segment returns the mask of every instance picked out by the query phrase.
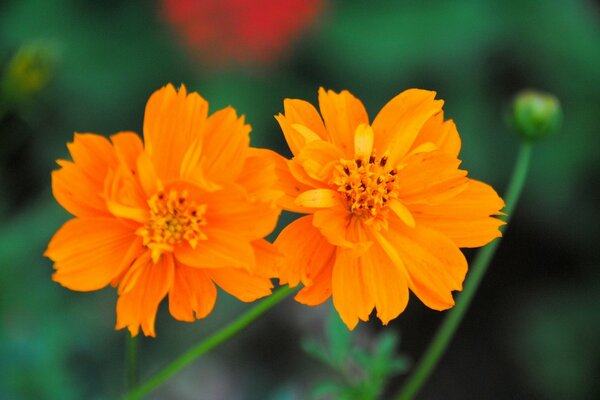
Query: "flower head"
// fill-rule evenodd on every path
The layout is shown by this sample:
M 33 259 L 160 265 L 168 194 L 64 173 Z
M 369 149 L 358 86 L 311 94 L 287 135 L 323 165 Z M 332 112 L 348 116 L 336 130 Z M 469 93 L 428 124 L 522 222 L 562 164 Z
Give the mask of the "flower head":
M 321 89 L 319 93 L 319 112 L 306 101 L 287 99 L 284 103 L 285 113 L 276 116 L 293 155 L 291 160 L 278 159 L 278 172 L 285 195 L 279 202 L 285 209 L 306 214 L 285 228 L 275 242 L 285 259 L 280 272 L 280 281 L 294 286 L 301 282 L 305 285 L 295 298 L 301 303 L 317 306 L 333 295 L 333 303 L 346 325 L 353 330 L 359 319 L 367 321 L 374 307 L 380 320 L 386 325 L 406 308 L 410 290 L 431 309 L 442 310 L 453 306 L 452 290 L 461 290 L 468 264 L 459 248 L 482 246 L 501 235 L 498 229 L 503 222 L 491 216 L 499 214 L 505 203 L 490 186 L 467 177 L 467 172 L 458 168 L 461 142 L 454 123 L 444 119 L 441 100 L 435 100 L 435 92 L 415 89 L 406 90 L 387 103 L 371 123 L 362 103 L 346 91 L 338 93 Z
M 170 84 L 154 93 L 147 103 L 144 120 L 144 142 L 133 132 L 119 132 L 108 139 L 94 134 L 76 134 L 73 142 L 67 145 L 74 161 L 59 160 L 60 169 L 52 173 L 53 194 L 59 203 L 75 217 L 62 226 L 52 239 L 45 254 L 54 261 L 54 280 L 71 290 L 87 291 L 100 289 L 109 284 L 118 285 L 117 329 L 127 327 L 134 336 L 141 327 L 145 335 L 155 336 L 154 321 L 159 303 L 168 295 L 170 315 L 179 320 L 190 321 L 210 314 L 216 299 L 216 285 L 243 301 L 251 301 L 270 293 L 276 254 L 263 238 L 273 230 L 280 212 L 274 203 L 281 193 L 274 189 L 276 178 L 274 166 L 265 156 L 266 151 L 249 147 L 249 126 L 229 107 L 208 116 L 208 103 L 196 93 L 187 93 L 183 85 L 179 91 Z

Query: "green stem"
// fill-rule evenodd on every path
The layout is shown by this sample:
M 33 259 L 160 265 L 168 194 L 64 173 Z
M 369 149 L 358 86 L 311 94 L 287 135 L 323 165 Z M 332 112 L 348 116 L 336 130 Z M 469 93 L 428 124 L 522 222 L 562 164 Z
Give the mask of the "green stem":
M 138 385 L 138 358 L 137 360 L 138 344 L 137 337 L 132 337 L 129 332 L 126 332 L 126 376 L 127 390 L 131 390 Z
M 124 398 L 129 400 L 134 399 L 139 399 L 151 392 L 179 371 L 213 348 L 226 341 L 251 323 L 271 308 L 287 297 L 296 290 L 295 288 L 281 287 L 270 296 L 252 308 L 232 322 L 191 348 L 185 353 L 149 378 L 148 380 L 133 390 L 127 393 Z
M 471 267 L 463 289 L 454 307 L 450 310 L 429 346 L 415 369 L 404 385 L 397 397 L 400 400 L 408 400 L 414 397 L 431 374 L 455 333 L 469 306 L 495 252 L 502 239 L 498 238 L 480 250 Z M 505 197 L 506 205 L 504 211 L 506 215 L 501 218 L 506 222 L 510 219 L 520 196 L 526 177 L 531 156 L 532 144 L 527 142 L 522 144 L 519 153 Z M 505 225 L 500 230 L 504 231 Z

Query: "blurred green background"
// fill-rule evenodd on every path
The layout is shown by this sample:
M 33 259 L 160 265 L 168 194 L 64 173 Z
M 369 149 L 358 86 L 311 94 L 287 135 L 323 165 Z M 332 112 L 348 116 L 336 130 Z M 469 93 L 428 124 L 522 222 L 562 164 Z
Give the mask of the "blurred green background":
M 600 2 L 588 0 L 426 1 L 322 1 L 317 18 L 270 63 L 223 63 L 187 47 L 180 32 L 166 20 L 164 4 L 154 1 L 3 0 L 0 4 L 0 74 L 3 78 L 0 110 L 0 399 L 105 399 L 118 397 L 124 390 L 123 351 L 126 332 L 114 331 L 116 294 L 113 288 L 91 293 L 73 293 L 51 281 L 52 265 L 42 254 L 50 237 L 69 217 L 51 197 L 50 175 L 55 159 L 67 156 L 65 142 L 72 140 L 73 131 L 109 134 L 122 130 L 141 131 L 145 103 L 152 92 L 167 83 L 184 84 L 209 100 L 213 111 L 230 103 L 253 125 L 253 143 L 288 154 L 273 115 L 281 111 L 284 97 L 302 98 L 316 103 L 317 88 L 348 89 L 363 100 L 371 116 L 391 97 L 410 86 L 436 90 L 445 103 L 446 114 L 455 120 L 464 141 L 461 157 L 471 176 L 489 182 L 500 192 L 504 191 L 520 141 L 505 128 L 504 118 L 512 94 L 527 87 L 555 93 L 562 102 L 565 120 L 559 133 L 537 144 L 526 189 L 499 251 L 452 345 L 419 397 L 423 399 L 600 399 L 600 144 Z M 330 303 L 311 309 L 288 300 L 233 340 L 192 365 L 149 397 L 159 399 L 309 399 L 315 385 L 332 372 L 302 351 L 302 338 L 322 338 Z M 221 292 L 215 310 L 207 319 L 191 324 L 175 322 L 162 306 L 157 321 L 158 338 L 142 340 L 141 369 L 143 378 L 249 307 Z M 354 335 L 367 344 L 381 331 L 397 333 L 401 339 L 395 348 L 409 360 L 417 360 L 444 315 L 430 310 L 413 297 L 406 312 L 384 329 L 376 319 L 359 327 Z M 382 398 L 388 398 L 401 384 L 405 374 L 389 380 Z

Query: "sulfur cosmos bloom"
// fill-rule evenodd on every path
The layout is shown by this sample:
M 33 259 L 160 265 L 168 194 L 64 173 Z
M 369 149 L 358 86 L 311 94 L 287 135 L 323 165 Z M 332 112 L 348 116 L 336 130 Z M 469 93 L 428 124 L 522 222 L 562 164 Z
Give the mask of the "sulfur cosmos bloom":
M 60 168 L 52 173 L 53 194 L 58 202 L 75 217 L 63 225 L 51 240 L 45 253 L 54 263 L 53 280 L 72 290 L 89 291 L 100 289 L 110 284 L 118 286 L 116 329 L 128 328 L 132 335 L 137 335 L 140 327 L 145 335 L 155 336 L 155 316 L 160 302 L 167 296 L 171 315 L 177 320 L 192 321 L 210 314 L 216 300 L 217 286 L 243 301 L 251 301 L 270 294 L 276 253 L 263 238 L 273 230 L 280 211 L 274 204 L 281 193 L 274 189 L 276 182 L 275 166 L 261 150 L 249 147 L 249 127 L 231 106 L 208 116 L 208 103 L 196 93 L 188 94 L 183 86 L 177 91 L 171 84 L 153 93 L 146 106 L 143 129 L 144 142 L 133 132 L 119 132 L 109 139 L 93 134 L 76 134 L 73 142 L 67 146 L 74 161 L 58 160 Z
M 435 92 L 415 89 L 406 90 L 387 103 L 371 123 L 362 103 L 345 90 L 340 93 L 319 89 L 319 112 L 306 101 L 287 99 L 284 103 L 285 113 L 276 116 L 293 156 L 291 160 L 279 160 L 278 170 L 285 195 L 279 200 L 284 209 L 305 214 L 284 229 L 275 242 L 285 259 L 280 271 L 280 281 L 295 286 L 301 282 L 304 286 L 295 299 L 307 305 L 318 305 L 332 296 L 334 305 L 346 325 L 352 330 L 360 320 L 367 321 L 374 307 L 384 325 L 396 317 L 406 308 L 410 290 L 427 306 L 436 310 L 448 309 L 454 305 L 452 291 L 461 290 L 468 267 L 460 248 L 483 246 L 500 235 L 499 228 L 503 222 L 492 216 L 501 214 L 504 202 L 489 185 L 467 177 L 467 171 L 459 169 L 461 141 L 453 121 L 444 119 L 443 101 L 435 99 Z

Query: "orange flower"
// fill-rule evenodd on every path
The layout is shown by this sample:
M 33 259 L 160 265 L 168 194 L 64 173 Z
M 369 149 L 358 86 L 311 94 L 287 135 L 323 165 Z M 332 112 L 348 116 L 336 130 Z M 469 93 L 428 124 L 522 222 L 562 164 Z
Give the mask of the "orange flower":
M 380 320 L 386 325 L 406 308 L 410 290 L 427 306 L 438 311 L 453 307 L 452 291 L 461 289 L 468 265 L 459 248 L 483 246 L 500 235 L 498 228 L 503 222 L 490 216 L 499 214 L 505 203 L 489 185 L 466 177 L 467 172 L 459 169 L 460 138 L 452 120 L 444 121 L 441 100 L 435 100 L 435 92 L 415 89 L 406 90 L 386 104 L 371 124 L 362 103 L 346 91 L 338 93 L 321 89 L 319 93 L 320 113 L 306 101 L 288 99 L 284 101 L 285 114 L 276 116 L 294 157 L 290 160 L 279 159 L 278 171 L 286 195 L 279 201 L 284 209 L 307 214 L 286 227 L 274 243 L 286 257 L 280 275 L 280 281 L 294 286 L 301 282 L 305 285 L 295 299 L 306 305 L 318 305 L 333 295 L 333 303 L 346 325 L 352 330 L 360 320 L 366 321 L 374 307 Z
M 67 145 L 74 161 L 58 160 L 61 169 L 52 172 L 53 193 L 58 202 L 75 217 L 62 226 L 52 239 L 45 254 L 54 261 L 54 280 L 71 290 L 88 291 L 100 289 L 109 284 L 118 285 L 117 320 L 116 329 L 127 327 L 134 337 L 141 327 L 145 335 L 155 336 L 154 322 L 159 303 L 168 293 L 170 314 L 178 320 L 189 321 L 207 316 L 213 308 L 217 296 L 215 284 L 242 301 L 251 301 L 271 293 L 275 253 L 263 238 L 274 229 L 279 213 L 274 203 L 281 193 L 273 189 L 276 183 L 275 166 L 265 156 L 266 150 L 249 148 L 249 128 L 230 106 L 208 117 L 208 103 L 196 93 L 187 94 L 184 86 L 178 91 L 169 85 L 154 93 L 147 103 L 144 122 L 144 144 L 134 132 L 122 132 L 111 136 L 111 141 L 96 134 L 76 134 L 73 142 Z

